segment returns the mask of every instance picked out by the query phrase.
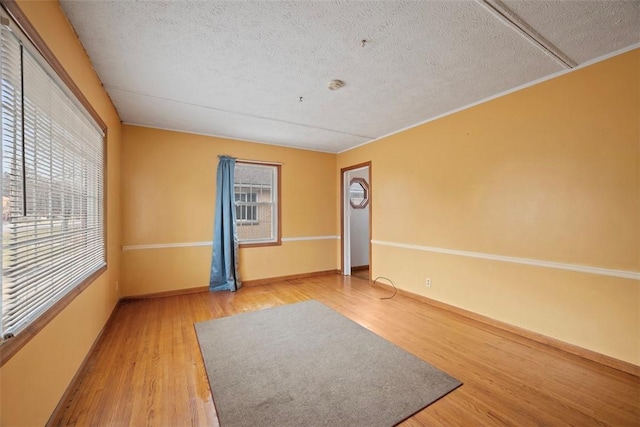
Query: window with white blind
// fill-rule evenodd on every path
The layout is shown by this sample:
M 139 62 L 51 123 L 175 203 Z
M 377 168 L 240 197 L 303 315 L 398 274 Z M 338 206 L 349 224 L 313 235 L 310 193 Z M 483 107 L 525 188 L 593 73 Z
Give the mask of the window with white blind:
M 280 166 L 271 164 L 245 163 L 237 160 L 235 167 L 234 190 L 236 213 L 236 222 L 239 242 L 243 245 L 272 245 L 280 243 L 279 222 L 279 180 Z
M 104 192 L 104 136 L 98 125 L 37 51 L 3 13 L 0 41 L 1 115 L 0 127 L 2 157 L 1 170 L 3 210 L 2 219 L 1 283 L 2 289 L 0 328 L 2 338 L 6 340 L 18 334 L 68 293 L 105 265 Z

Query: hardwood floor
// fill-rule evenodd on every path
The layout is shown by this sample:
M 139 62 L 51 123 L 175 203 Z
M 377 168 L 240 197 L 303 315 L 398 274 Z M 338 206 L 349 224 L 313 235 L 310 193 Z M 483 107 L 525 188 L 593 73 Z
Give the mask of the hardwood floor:
M 358 269 L 360 270 L 353 269 L 352 272 L 352 276 L 365 280 L 369 281 L 369 269 L 367 268 L 365 269 Z
M 404 422 L 403 426 L 565 425 L 588 426 L 595 425 L 640 426 L 640 378 L 592 362 L 400 295 L 388 300 L 379 300 L 390 293 L 386 290 L 374 287 L 358 277 L 345 278 L 336 274 L 243 288 L 236 293 L 202 293 L 123 302 L 119 305 L 112 321 L 95 348 L 57 417 L 51 421 L 53 425 L 210 426 L 218 425 L 214 406 L 193 326 L 195 322 L 311 299 L 319 300 L 376 333 L 462 381 L 462 386 Z

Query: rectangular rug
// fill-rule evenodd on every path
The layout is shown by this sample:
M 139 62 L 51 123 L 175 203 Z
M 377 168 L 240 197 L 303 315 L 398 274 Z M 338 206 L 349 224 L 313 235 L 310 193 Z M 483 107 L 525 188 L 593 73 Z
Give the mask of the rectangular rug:
M 459 381 L 391 343 L 321 303 L 311 300 L 232 316 L 194 324 L 221 426 L 394 426 L 461 385 Z

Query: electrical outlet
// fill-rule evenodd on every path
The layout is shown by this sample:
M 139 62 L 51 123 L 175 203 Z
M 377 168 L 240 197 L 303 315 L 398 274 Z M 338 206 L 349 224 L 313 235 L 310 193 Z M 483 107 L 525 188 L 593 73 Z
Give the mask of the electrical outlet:
M 119 289 L 119 281 L 116 281 L 115 284 L 115 288 L 117 292 Z
M 431 280 L 430 278 L 426 278 L 426 279 L 425 283 L 426 287 L 430 288 L 431 286 Z

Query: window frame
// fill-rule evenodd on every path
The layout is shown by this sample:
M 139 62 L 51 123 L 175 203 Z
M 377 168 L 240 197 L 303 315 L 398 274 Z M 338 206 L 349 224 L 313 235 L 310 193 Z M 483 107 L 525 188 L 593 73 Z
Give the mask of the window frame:
M 281 210 L 281 178 L 282 170 L 281 165 L 282 164 L 256 161 L 236 160 L 236 168 L 238 165 L 257 166 L 264 166 L 274 168 L 276 175 L 274 182 L 276 186 L 274 194 L 276 198 L 275 202 L 273 205 L 277 212 L 271 217 L 276 219 L 276 228 L 273 240 L 265 241 L 252 240 L 246 241 L 241 241 L 238 237 L 238 243 L 240 248 L 264 247 L 273 246 L 279 246 L 282 244 L 281 239 L 282 221 Z M 255 224 L 259 224 L 259 220 L 252 222 L 244 222 L 239 224 L 236 217 L 236 226 Z M 235 189 L 236 185 L 241 186 L 243 185 L 234 183 L 234 201 L 235 199 Z
M 359 177 L 355 177 L 351 179 L 349 186 L 349 201 L 352 208 L 357 209 L 365 209 L 369 202 L 369 186 L 366 179 Z M 356 202 L 355 203 L 353 193 L 362 193 L 360 202 Z M 362 191 L 358 190 L 353 191 L 351 187 L 355 184 L 361 187 Z
M 57 78 L 62 88 L 70 93 L 72 100 L 84 109 L 103 132 L 102 145 L 103 158 L 102 163 L 103 221 L 104 265 L 85 278 L 72 288 L 54 304 L 43 312 L 15 336 L 0 342 L 0 368 L 9 360 L 90 285 L 108 269 L 109 264 L 108 247 L 108 232 L 107 228 L 108 218 L 108 188 L 107 181 L 108 175 L 107 148 L 108 128 L 104 122 L 39 34 L 17 2 L 5 0 L 0 0 L 2 23 L 11 27 L 19 36 L 24 44 L 29 46 L 33 56 L 40 55 L 39 61 L 42 66 L 48 66 L 53 72 L 52 77 Z

